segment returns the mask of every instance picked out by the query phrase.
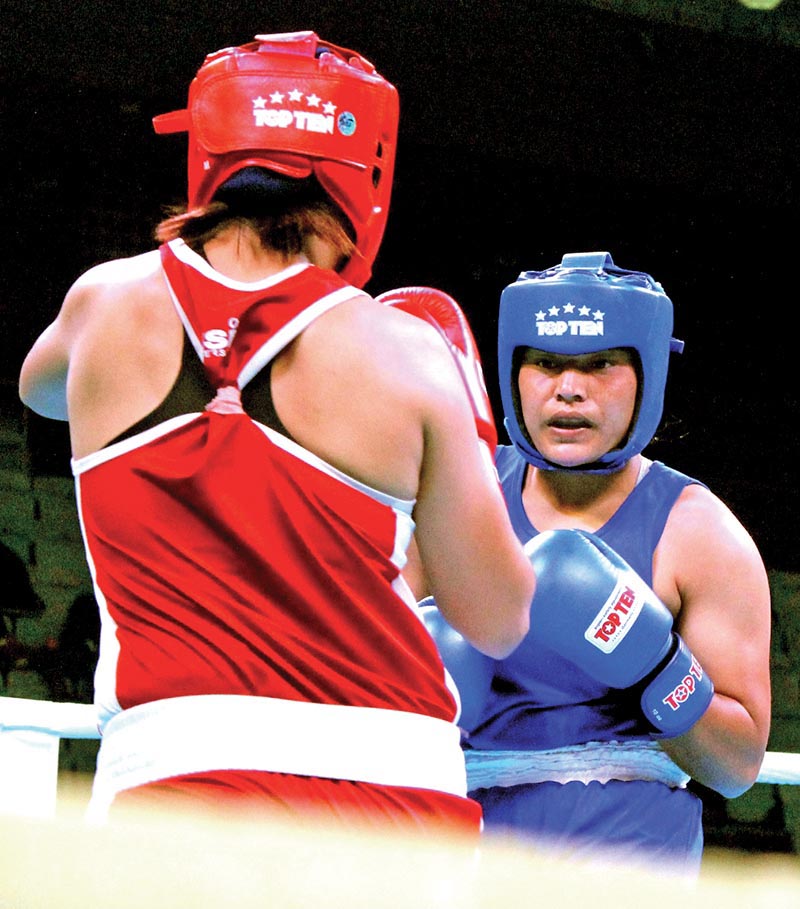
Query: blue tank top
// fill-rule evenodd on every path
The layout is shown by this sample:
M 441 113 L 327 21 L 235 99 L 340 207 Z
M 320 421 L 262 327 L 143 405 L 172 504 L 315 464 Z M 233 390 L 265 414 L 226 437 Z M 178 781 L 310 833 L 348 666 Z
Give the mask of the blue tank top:
M 480 721 L 471 733 L 464 747 L 485 750 L 544 750 L 589 742 L 638 738 L 649 739 L 649 728 L 641 714 L 638 689 L 620 690 L 607 688 L 555 653 L 535 644 L 529 634 L 508 658 L 497 661 L 492 691 Z M 673 506 L 684 488 L 698 481 L 654 461 L 645 475 L 607 523 L 596 533 L 625 559 L 648 584 L 652 585 L 653 555 Z M 522 490 L 527 464 L 512 445 L 498 448 L 496 462 L 513 527 L 524 544 L 538 533 L 525 512 L 522 500 Z

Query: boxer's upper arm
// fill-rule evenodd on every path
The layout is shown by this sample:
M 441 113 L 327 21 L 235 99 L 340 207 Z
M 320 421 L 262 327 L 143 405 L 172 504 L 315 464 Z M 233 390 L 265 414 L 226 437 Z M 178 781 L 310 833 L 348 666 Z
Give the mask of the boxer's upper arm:
M 664 744 L 670 755 L 701 783 L 732 798 L 746 789 L 754 780 L 767 745 L 771 710 L 769 663 L 771 619 L 770 595 L 766 571 L 753 540 L 725 505 L 705 489 L 695 486 L 686 491 L 671 515 L 661 545 L 670 548 L 658 570 L 674 574 L 681 602 L 675 625 L 714 683 L 716 695 L 707 714 L 688 735 Z
M 41 415 L 53 419 L 68 420 L 66 387 L 71 347 L 78 329 L 79 324 L 89 304 L 90 287 L 81 282 L 76 282 L 67 294 L 57 317 L 42 333 L 31 348 L 22 365 L 19 381 L 19 394 L 24 404 Z
M 682 604 L 675 625 L 713 678 L 718 692 L 738 700 L 761 726 L 769 721 L 769 644 L 771 624 L 770 594 L 766 571 L 752 538 L 724 504 L 702 487 L 691 487 L 674 513 L 681 523 L 667 528 L 673 540 L 679 540 L 680 564 L 675 567 Z
M 443 357 L 433 362 L 429 353 L 427 374 L 434 365 L 436 372 L 425 417 L 423 464 L 415 514 L 417 525 L 416 538 L 426 579 L 444 617 L 476 647 L 494 657 L 506 656 L 519 642 L 527 631 L 529 607 L 534 587 L 534 573 L 512 529 L 498 481 L 482 453 L 469 400 L 451 358 L 442 345 Z

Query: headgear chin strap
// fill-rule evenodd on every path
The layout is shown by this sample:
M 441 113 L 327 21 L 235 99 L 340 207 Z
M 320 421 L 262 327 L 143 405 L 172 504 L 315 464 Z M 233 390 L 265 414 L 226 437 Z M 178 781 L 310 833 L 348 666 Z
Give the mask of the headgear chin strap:
M 375 67 L 359 54 L 321 41 L 313 31 L 257 36 L 254 42 L 238 47 L 226 48 L 208 55 L 189 88 L 188 108 L 155 117 L 153 121 L 157 134 L 188 131 L 188 208 L 207 205 L 220 185 L 243 167 L 262 167 L 288 178 L 301 179 L 312 175 L 352 222 L 357 250 L 342 269 L 342 275 L 359 288 L 368 281 L 386 226 L 395 160 L 399 107 L 396 89 L 375 71 Z
M 608 474 L 619 469 L 652 440 L 661 419 L 670 351 L 682 352 L 684 343 L 673 338 L 673 308 L 661 285 L 648 274 L 617 268 L 608 252 L 564 254 L 561 265 L 540 272 L 526 271 L 503 291 L 500 302 L 498 364 L 505 425 L 513 444 L 526 460 L 537 468 Z M 580 355 L 613 348 L 632 348 L 637 352 L 641 368 L 638 407 L 624 444 L 591 463 L 568 468 L 545 459 L 532 443 L 524 425 L 519 404 L 518 377 L 519 358 L 514 355 L 521 348 L 532 348 L 563 355 Z

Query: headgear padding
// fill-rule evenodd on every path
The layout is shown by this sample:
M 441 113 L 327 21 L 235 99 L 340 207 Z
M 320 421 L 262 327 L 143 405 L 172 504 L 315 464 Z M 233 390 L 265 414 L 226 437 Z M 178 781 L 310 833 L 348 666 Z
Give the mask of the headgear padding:
M 661 285 L 646 273 L 617 268 L 608 252 L 564 254 L 561 265 L 542 271 L 523 271 L 515 282 L 504 289 L 500 300 L 498 366 L 506 429 L 514 446 L 530 464 L 540 468 L 605 473 L 616 471 L 650 442 L 658 427 L 662 414 L 670 351 L 682 352 L 683 342 L 672 338 L 673 308 Z M 640 364 L 638 406 L 629 432 L 621 447 L 608 452 L 592 463 L 568 469 L 545 459 L 532 444 L 521 415 L 518 387 L 519 356 L 514 356 L 519 349 L 531 348 L 562 355 L 581 355 L 614 348 L 630 348 L 637 352 Z
M 368 279 L 385 229 L 395 161 L 399 106 L 396 89 L 377 73 L 374 66 L 358 54 L 321 41 L 313 31 L 257 36 L 254 42 L 238 47 L 226 48 L 207 56 L 190 86 L 187 109 L 156 116 L 153 121 L 157 133 L 188 131 L 188 204 L 190 209 L 208 204 L 218 187 L 236 172 L 248 166 L 262 167 L 290 178 L 305 178 L 312 174 L 349 219 L 355 233 L 356 252 L 342 269 L 342 276 L 360 288 Z

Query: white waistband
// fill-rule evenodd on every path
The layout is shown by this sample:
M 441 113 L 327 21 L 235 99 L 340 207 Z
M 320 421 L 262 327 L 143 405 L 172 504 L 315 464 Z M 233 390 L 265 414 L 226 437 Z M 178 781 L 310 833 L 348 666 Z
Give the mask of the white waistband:
M 638 780 L 661 782 L 673 788 L 684 788 L 691 778 L 661 750 L 657 742 L 633 740 L 622 742 L 595 742 L 544 751 L 466 751 L 465 756 L 469 790 L 494 787 L 505 787 L 550 781 L 564 783 L 577 781 L 585 783 L 595 781 L 603 783 L 613 780 L 629 781 Z
M 104 728 L 89 814 L 95 819 L 102 819 L 117 792 L 175 775 L 224 769 L 267 771 L 440 791 L 465 797 L 466 775 L 457 726 L 444 720 L 403 711 L 322 704 L 250 696 L 212 695 L 173 698 L 140 705 L 113 716 Z

